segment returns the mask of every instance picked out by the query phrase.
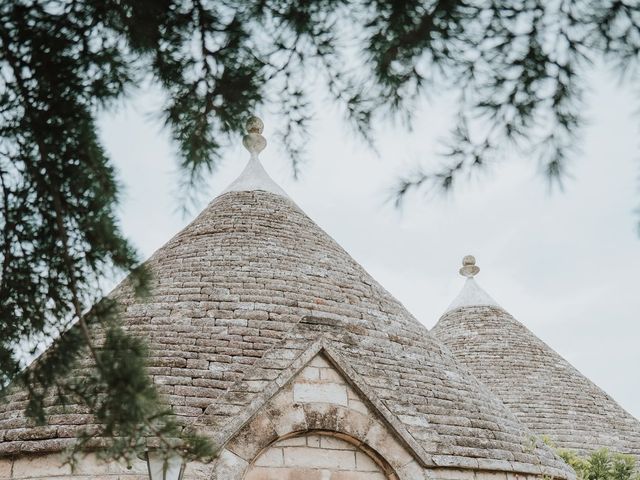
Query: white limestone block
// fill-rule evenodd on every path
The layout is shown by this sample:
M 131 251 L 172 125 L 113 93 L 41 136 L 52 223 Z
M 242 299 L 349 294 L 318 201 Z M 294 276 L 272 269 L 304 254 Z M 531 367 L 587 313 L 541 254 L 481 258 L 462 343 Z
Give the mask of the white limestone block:
M 275 467 L 279 467 L 284 465 L 283 448 L 271 448 L 266 451 L 256 460 L 255 464 L 256 466 Z
M 356 466 L 355 459 L 355 452 L 344 450 L 327 450 L 318 448 L 302 447 L 283 447 L 285 466 L 294 467 L 321 468 L 329 468 L 339 470 L 344 470 L 348 469 L 355 470 Z
M 347 391 L 345 385 L 329 383 L 323 384 L 306 384 L 296 383 L 293 389 L 294 401 L 304 403 L 326 403 L 347 406 L 348 402 Z

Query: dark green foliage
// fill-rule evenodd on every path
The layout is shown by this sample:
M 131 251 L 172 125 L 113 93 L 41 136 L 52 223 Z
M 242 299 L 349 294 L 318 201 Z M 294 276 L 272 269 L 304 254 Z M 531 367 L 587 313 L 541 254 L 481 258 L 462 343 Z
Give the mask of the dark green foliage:
M 398 184 L 396 198 L 399 202 L 408 191 L 418 188 L 449 189 L 457 178 L 500 158 L 507 152 L 519 151 L 525 156 L 539 161 L 541 170 L 550 181 L 562 185 L 569 158 L 576 148 L 583 117 L 584 78 L 595 61 L 604 61 L 619 71 L 630 84 L 638 82 L 640 53 L 640 3 L 636 0 L 617 1 L 521 0 L 509 2 L 494 1 L 478 2 L 436 2 L 440 8 L 431 9 L 430 17 L 424 15 L 406 34 L 411 35 L 427 25 L 428 34 L 422 40 L 424 48 L 411 58 L 421 67 L 412 73 L 410 61 L 402 61 L 402 82 L 426 83 L 429 89 L 452 86 L 459 92 L 458 122 L 445 145 L 445 161 L 440 169 L 429 171 L 420 170 L 406 177 Z
M 583 458 L 571 451 L 565 450 L 559 450 L 558 453 L 562 459 L 570 465 L 575 470 L 577 475 L 580 480 L 640 480 L 640 475 L 636 469 L 636 461 L 634 456 L 612 453 L 605 449 L 601 449 L 592 453 L 589 457 Z
M 640 46 L 640 10 L 637 0 L 344 1 L 238 0 L 3 0 L 0 9 L 0 387 L 20 382 L 32 393 L 27 412 L 39 421 L 46 421 L 45 398 L 55 394 L 67 402 L 82 403 L 104 424 L 99 434 L 114 438 L 108 454 L 118 457 L 141 447 L 141 438 L 153 432 L 167 438 L 182 435 L 189 455 L 202 455 L 207 449 L 206 441 L 180 433 L 144 373 L 145 347 L 118 327 L 117 305 L 102 298 L 98 280 L 114 273 L 133 272 L 131 283 L 138 293 L 144 292 L 148 276 L 117 225 L 118 183 L 96 133 L 95 117 L 145 80 L 156 83 L 166 94 L 167 102 L 161 113 L 179 149 L 181 170 L 191 186 L 215 168 L 224 144 L 240 131 L 247 115 L 259 107 L 274 109 L 283 120 L 280 138 L 298 173 L 312 111 L 310 97 L 322 86 L 342 109 L 351 126 L 369 142 L 375 121 L 395 116 L 409 123 L 416 99 L 425 93 L 458 92 L 459 112 L 441 171 L 419 171 L 399 184 L 397 198 L 418 187 L 451 187 L 457 177 L 496 159 L 505 147 L 516 147 L 538 159 L 549 179 L 561 179 L 581 124 L 583 76 L 593 60 L 604 59 L 637 84 Z M 24 371 L 26 361 L 53 338 L 57 339 L 48 353 Z M 76 364 L 91 371 L 81 382 L 66 378 Z M 128 398 L 126 412 L 116 399 Z
M 124 445 L 134 443 L 139 450 L 153 418 L 160 433 L 179 436 L 180 430 L 167 417 L 161 404 L 144 370 L 145 354 L 140 345 L 117 328 L 117 306 L 110 300 L 99 301 L 98 280 L 114 271 L 132 271 L 131 285 L 139 294 L 145 291 L 148 273 L 138 266 L 137 255 L 122 235 L 116 221 L 118 187 L 112 166 L 97 138 L 94 118 L 98 110 L 122 95 L 134 76 L 130 57 L 126 50 L 126 39 L 119 37 L 107 23 L 109 15 L 100 2 L 1 2 L 0 9 L 0 185 L 2 195 L 0 221 L 0 387 L 6 388 L 12 381 L 29 389 L 30 398 L 26 412 L 40 422 L 46 421 L 46 398 L 56 395 L 65 403 L 81 403 L 105 423 L 102 433 L 113 436 L 114 457 L 136 453 Z M 89 357 L 92 373 L 85 382 L 77 383 L 67 377 L 79 360 Z M 20 374 L 25 361 L 46 339 L 59 337 L 46 354 Z M 127 415 L 122 412 L 121 398 L 128 398 Z M 112 365 L 127 365 L 131 368 L 116 372 Z M 100 331 L 107 331 L 105 345 L 101 345 Z M 96 306 L 86 314 L 86 309 L 97 302 Z
M 177 448 L 186 460 L 205 458 L 212 453 L 212 447 L 206 439 L 195 435 L 183 434 L 181 427 L 176 423 L 170 409 L 162 408 L 158 395 L 145 369 L 147 351 L 141 339 L 126 334 L 117 325 L 111 325 L 106 332 L 104 344 L 98 353 L 97 362 L 100 368 L 93 369 L 89 375 L 76 380 L 67 386 L 72 396 L 81 397 L 82 403 L 88 406 L 95 415 L 100 430 L 87 430 L 80 440 L 75 449 L 80 450 L 96 436 L 110 440 L 99 452 L 101 457 L 120 459 L 130 462 L 147 447 L 146 441 L 147 437 L 160 439 L 160 448 L 168 453 Z M 117 395 L 108 393 L 117 391 Z

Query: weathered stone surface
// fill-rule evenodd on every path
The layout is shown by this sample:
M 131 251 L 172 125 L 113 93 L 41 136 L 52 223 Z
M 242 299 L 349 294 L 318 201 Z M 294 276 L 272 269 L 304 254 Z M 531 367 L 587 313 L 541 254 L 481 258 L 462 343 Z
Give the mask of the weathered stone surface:
M 8 459 L 0 459 L 0 479 L 9 479 L 11 478 L 12 466 L 12 460 Z
M 309 346 L 321 343 L 342 359 L 340 370 L 323 372 L 322 359 L 305 376 L 332 383 L 334 391 L 324 396 L 325 402 L 304 403 L 305 428 L 321 427 L 337 430 L 363 412 L 374 411 L 403 446 L 417 453 L 419 463 L 428 463 L 437 457 L 442 465 L 460 468 L 478 468 L 478 458 L 491 461 L 512 460 L 525 451 L 532 456 L 510 464 L 510 471 L 526 471 L 540 464 L 549 469 L 558 468 L 557 459 L 542 445 L 528 451 L 530 432 L 441 346 L 413 316 L 287 198 L 260 191 L 225 193 L 212 202 L 194 221 L 151 257 L 147 264 L 154 274 L 151 297 L 142 302 L 135 299 L 126 281 L 112 293 L 124 306 L 124 327 L 148 340 L 150 373 L 168 403 L 186 424 L 202 417 L 210 426 L 233 426 L 235 434 L 249 421 L 255 405 L 275 396 L 306 363 Z M 0 441 L 0 454 L 56 451 L 71 442 L 76 428 L 91 426 L 90 416 L 79 424 L 74 416 L 88 413 L 71 405 L 67 413 L 57 412 L 51 428 L 36 430 L 23 418 L 24 396 L 18 391 L 0 406 L 0 428 L 10 440 Z M 226 449 L 222 451 L 229 480 L 246 460 Z M 357 396 L 351 398 L 336 394 L 338 373 L 347 373 Z M 287 427 L 274 417 L 272 423 L 277 436 Z M 572 477 L 570 470 L 559 471 L 559 477 Z M 300 418 L 281 416 L 292 424 Z
M 227 444 L 226 448 L 248 462 L 252 461 L 260 451 L 262 445 L 266 445 L 277 439 L 278 435 L 269 417 L 265 415 L 256 417 L 240 431 L 232 441 Z
M 469 306 L 448 311 L 430 332 L 451 349 L 457 359 L 479 379 L 526 425 L 536 434 L 547 436 L 558 446 L 585 454 L 600 448 L 634 455 L 640 459 L 640 422 L 629 414 L 612 399 L 524 326 L 500 307 L 484 306 Z M 513 459 L 520 461 L 524 452 Z
M 71 468 L 69 464 L 65 464 L 63 455 L 60 454 L 43 457 L 39 456 L 24 456 L 13 461 L 12 479 L 24 479 L 33 477 L 37 478 L 41 477 L 71 475 Z
M 212 480 L 219 480 L 242 479 L 242 473 L 246 471 L 248 464 L 246 461 L 224 448 L 217 459 L 216 465 L 217 469 L 213 472 Z

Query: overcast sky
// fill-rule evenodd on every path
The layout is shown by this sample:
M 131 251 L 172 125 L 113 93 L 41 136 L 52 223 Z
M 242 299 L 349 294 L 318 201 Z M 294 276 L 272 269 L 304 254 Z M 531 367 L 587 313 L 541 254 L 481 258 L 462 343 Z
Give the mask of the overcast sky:
M 502 306 L 636 416 L 640 418 L 640 280 L 640 240 L 636 227 L 639 216 L 634 210 L 640 203 L 640 116 L 632 114 L 639 100 L 603 73 L 595 71 L 589 100 L 589 125 L 581 141 L 583 153 L 571 162 L 572 177 L 563 193 L 550 193 L 534 162 L 514 157 L 484 176 L 468 182 L 446 197 L 412 197 L 401 212 L 384 202 L 396 175 L 417 162 L 429 165 L 436 161 L 437 141 L 446 134 L 451 113 L 446 101 L 422 105 L 413 133 L 388 125 L 377 134 L 379 156 L 356 140 L 333 107 L 319 106 L 308 149 L 309 161 L 300 180 L 294 182 L 287 160 L 273 143 L 275 124 L 267 112 L 260 112 L 266 124 L 264 134 L 272 144 L 261 154 L 264 166 L 291 198 L 430 329 L 464 284 L 457 272 L 463 255 L 474 254 L 481 269 L 477 282 Z M 194 211 L 185 216 L 179 210 L 175 149 L 168 134 L 149 116 L 161 106 L 158 95 L 137 93 L 116 112 L 104 115 L 100 123 L 103 141 L 118 168 L 125 195 L 120 210 L 123 229 L 146 258 L 184 226 L 243 170 L 249 154 L 240 147 L 230 148 Z

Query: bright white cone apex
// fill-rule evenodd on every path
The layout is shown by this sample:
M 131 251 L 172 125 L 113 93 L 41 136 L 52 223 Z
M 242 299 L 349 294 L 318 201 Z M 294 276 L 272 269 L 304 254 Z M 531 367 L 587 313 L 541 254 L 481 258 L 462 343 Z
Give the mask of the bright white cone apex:
M 283 190 L 268 174 L 257 157 L 252 156 L 247 165 L 239 177 L 226 188 L 223 193 L 238 191 L 251 191 L 260 190 L 276 194 L 288 198 L 287 194 Z
M 260 152 L 265 148 L 267 143 L 265 138 L 261 134 L 263 130 L 263 122 L 257 117 L 253 116 L 248 119 L 246 126 L 247 133 L 243 138 L 243 144 L 250 153 L 250 159 L 247 165 L 239 177 L 226 188 L 222 193 L 226 193 L 236 191 L 252 191 L 259 190 L 269 192 L 289 198 L 284 191 L 268 174 L 260 162 L 259 157 Z
M 476 306 L 492 306 L 499 307 L 498 303 L 481 288 L 473 278 L 479 273 L 480 268 L 476 266 L 476 259 L 471 255 L 466 255 L 462 261 L 462 267 L 458 272 L 467 279 L 462 289 L 458 295 L 449 306 L 445 313 L 454 310 L 458 308 Z
M 446 311 L 447 312 L 454 310 L 458 308 L 476 306 L 490 306 L 501 307 L 488 293 L 483 290 L 473 278 L 468 278 L 465 283 L 461 291 L 449 306 Z

